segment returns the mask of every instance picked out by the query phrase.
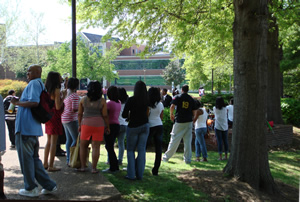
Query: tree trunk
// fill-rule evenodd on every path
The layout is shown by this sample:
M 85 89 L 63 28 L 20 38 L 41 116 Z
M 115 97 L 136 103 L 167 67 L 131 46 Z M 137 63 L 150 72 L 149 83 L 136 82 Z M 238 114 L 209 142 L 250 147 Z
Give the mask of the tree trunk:
M 235 98 L 234 108 L 235 106 L 234 114 L 233 135 L 231 153 L 227 164 L 224 169 L 225 173 L 236 177 L 240 180 L 246 182 L 255 188 L 270 193 L 276 193 L 277 188 L 271 175 L 268 160 L 268 156 L 266 138 L 267 127 L 266 123 L 267 85 L 267 45 L 268 23 L 268 13 L 267 0 L 256 0 L 248 1 L 234 0 L 235 14 L 235 18 L 233 27 L 234 39 L 234 88 Z
M 280 48 L 278 42 L 278 26 L 276 23 L 276 18 L 271 16 L 269 13 L 269 27 L 267 43 L 268 62 L 267 75 L 267 104 L 267 121 L 273 121 L 278 124 L 283 124 L 281 109 L 281 99 L 280 101 L 281 93 L 281 76 L 282 74 L 280 70 Z

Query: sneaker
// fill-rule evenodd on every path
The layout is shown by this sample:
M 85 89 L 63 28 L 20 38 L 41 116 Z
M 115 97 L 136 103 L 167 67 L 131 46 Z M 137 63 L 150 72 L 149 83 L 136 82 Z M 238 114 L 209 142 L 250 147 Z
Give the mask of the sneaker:
M 164 158 L 161 160 L 164 162 L 168 162 L 168 159 Z
M 20 189 L 19 191 L 19 195 L 30 197 L 37 197 L 39 196 L 39 192 L 38 187 L 35 187 L 35 188 L 29 191 L 25 189 Z
M 45 195 L 50 194 L 52 194 L 57 191 L 57 187 L 55 186 L 52 190 L 42 189 L 41 194 Z

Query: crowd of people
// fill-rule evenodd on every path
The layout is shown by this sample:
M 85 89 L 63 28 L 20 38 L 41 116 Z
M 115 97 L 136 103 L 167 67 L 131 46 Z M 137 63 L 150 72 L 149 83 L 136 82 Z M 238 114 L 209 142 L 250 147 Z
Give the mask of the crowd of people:
M 207 150 L 204 137 L 210 132 L 207 123 L 208 115 L 207 110 L 200 101 L 189 95 L 189 85 L 183 85 L 180 94 L 177 89 L 173 91 L 172 97 L 168 94 L 168 90 L 152 87 L 147 90 L 146 85 L 142 80 L 135 83 L 133 96 L 129 97 L 125 89 L 111 86 L 107 89 L 102 87 L 101 83 L 95 80 L 90 82 L 87 87 L 87 94 L 81 98 L 76 93 L 80 81 L 76 78 L 66 78 L 64 81 L 58 72 L 49 72 L 44 86 L 41 78 L 42 68 L 38 65 L 33 65 L 28 68 L 27 75 L 29 81 L 20 98 L 15 97 L 13 90 L 9 91 L 9 96 L 3 102 L 8 101 L 16 106 L 14 112 L 9 114 L 1 107 L 0 112 L 6 112 L 5 117 L 9 131 L 11 146 L 17 148 L 20 165 L 24 178 L 24 188 L 19 191 L 20 195 L 32 197 L 39 195 L 36 182 L 43 187 L 42 194 L 53 194 L 57 189 L 57 185 L 49 176 L 47 172 L 56 172 L 62 170 L 54 165 L 58 137 L 64 134 L 66 135 L 66 164 L 70 167 L 70 148 L 75 146 L 78 138 L 80 138 L 80 167 L 75 170 L 79 172 L 84 172 L 88 170 L 86 166 L 89 151 L 87 147 L 92 146 L 92 166 L 91 173 L 95 174 L 99 172 L 97 165 L 99 160 L 101 144 L 105 144 L 108 156 L 107 160 L 109 167 L 101 172 L 115 173 L 120 170 L 119 166 L 123 165 L 123 159 L 125 148 L 125 136 L 126 138 L 127 164 L 125 180 L 142 180 L 145 168 L 147 144 L 153 143 L 155 148 L 155 157 L 152 175 L 157 176 L 161 165 L 161 161 L 168 162 L 176 152 L 181 141 L 184 141 L 184 150 L 183 159 L 185 163 L 190 164 L 192 160 L 192 149 L 193 127 L 195 131 L 195 147 L 196 161 L 208 161 Z M 218 97 L 213 112 L 215 116 L 214 126 L 218 146 L 219 160 L 227 160 L 228 144 L 227 138 L 228 126 L 232 126 L 233 120 L 233 98 L 227 108 L 222 97 Z M 44 162 L 40 160 L 38 155 L 39 145 L 38 137 L 43 135 L 41 123 L 34 119 L 30 109 L 37 106 L 40 100 L 40 93 L 46 89 L 53 103 L 52 111 L 54 115 L 45 125 L 45 131 L 47 138 L 45 149 Z M 163 155 L 162 150 L 164 108 L 170 108 L 170 118 L 173 124 L 168 147 Z M 114 146 L 117 139 L 118 141 L 119 154 L 115 153 Z M 0 177 L 3 169 L 0 157 Z M 0 145 L 1 152 L 5 150 L 5 145 Z M 3 191 L 3 177 L 0 182 Z M 225 157 L 222 156 L 224 144 Z

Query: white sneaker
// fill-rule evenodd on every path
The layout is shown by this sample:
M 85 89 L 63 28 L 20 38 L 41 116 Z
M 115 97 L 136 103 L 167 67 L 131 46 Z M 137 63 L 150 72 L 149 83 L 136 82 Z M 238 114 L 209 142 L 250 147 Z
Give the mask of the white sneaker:
M 29 191 L 25 189 L 20 189 L 19 191 L 19 195 L 31 197 L 37 197 L 39 196 L 39 192 L 38 187 L 35 187 L 35 188 Z
M 52 190 L 42 189 L 41 194 L 45 195 L 50 194 L 52 194 L 57 191 L 57 187 L 55 186 Z
M 164 162 L 168 162 L 168 159 L 164 158 L 161 160 Z

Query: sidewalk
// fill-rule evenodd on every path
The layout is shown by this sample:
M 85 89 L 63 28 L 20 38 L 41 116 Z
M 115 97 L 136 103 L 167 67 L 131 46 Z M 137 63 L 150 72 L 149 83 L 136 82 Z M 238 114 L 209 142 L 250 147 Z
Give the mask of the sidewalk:
M 63 170 L 56 172 L 49 172 L 50 177 L 57 183 L 58 191 L 53 195 L 41 195 L 35 198 L 26 197 L 18 195 L 18 190 L 24 188 L 23 177 L 21 173 L 16 149 L 10 149 L 10 143 L 7 129 L 6 131 L 6 145 L 7 149 L 6 152 L 2 157 L 2 162 L 4 166 L 5 175 L 4 182 L 4 191 L 8 200 L 67 200 L 88 201 L 121 200 L 121 194 L 101 173 L 95 174 L 90 173 L 91 165 L 89 167 L 89 171 L 83 173 L 75 172 L 73 168 L 66 167 L 66 157 L 55 157 L 55 165 Z M 47 138 L 45 134 L 39 139 L 40 145 L 39 155 L 41 160 L 43 161 L 44 152 L 44 148 Z M 39 186 L 39 191 L 43 188 Z

